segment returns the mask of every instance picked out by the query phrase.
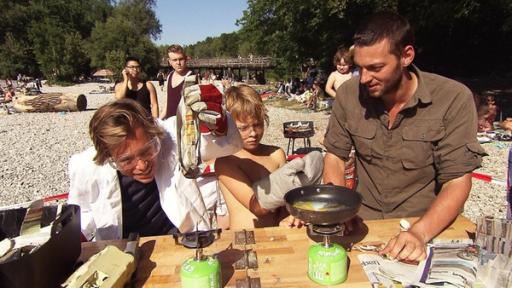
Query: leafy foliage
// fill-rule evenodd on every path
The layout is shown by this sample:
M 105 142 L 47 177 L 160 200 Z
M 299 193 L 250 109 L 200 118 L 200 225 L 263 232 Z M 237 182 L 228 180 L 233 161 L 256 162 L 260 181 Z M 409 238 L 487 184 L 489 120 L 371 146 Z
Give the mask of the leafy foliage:
M 490 71 L 498 73 L 509 68 L 512 63 L 512 14 L 512 0 L 456 0 L 452 1 L 430 0 L 407 1 L 403 0 L 305 0 L 301 1 L 283 0 L 248 0 L 248 8 L 237 22 L 242 28 L 237 32 L 231 33 L 234 40 L 228 42 L 220 36 L 208 39 L 186 48 L 196 57 L 218 57 L 222 55 L 268 55 L 280 59 L 280 69 L 288 74 L 298 71 L 298 67 L 310 58 L 315 59 L 321 67 L 328 70 L 332 69 L 331 59 L 338 45 L 351 46 L 353 33 L 362 20 L 376 11 L 385 10 L 397 11 L 408 19 L 416 30 L 417 63 L 426 70 L 441 72 L 445 74 L 470 75 L 478 75 Z M 238 48 L 237 53 L 232 48 Z
M 125 0 L 121 1 L 99 0 L 57 0 L 35 1 L 9 1 L 1 0 L 0 4 L 3 8 L 0 12 L 1 19 L 9 19 L 0 23 L 0 77 L 13 77 L 18 73 L 41 75 L 52 81 L 72 81 L 82 74 L 87 75 L 96 68 L 121 68 L 126 55 L 135 55 L 140 57 L 143 64 L 148 67 L 152 67 L 149 72 L 154 72 L 158 64 L 158 50 L 151 40 L 157 38 L 162 30 L 153 10 L 156 0 Z
M 419 0 L 415 1 L 397 0 L 248 0 L 248 7 L 237 22 L 240 27 L 239 31 L 208 38 L 186 48 L 188 54 L 196 58 L 245 57 L 251 54 L 255 56 L 271 56 L 278 59 L 278 66 L 273 72 L 279 76 L 297 74 L 301 65 L 312 57 L 325 70 L 332 70 L 331 59 L 338 45 L 350 46 L 353 33 L 363 19 L 376 11 L 383 10 L 394 10 L 407 17 L 416 30 L 416 61 L 422 69 L 461 76 L 507 72 L 512 63 L 512 1 L 508 0 Z M 154 13 L 155 0 L 20 0 L 14 1 L 0 0 L 0 77 L 14 77 L 18 72 L 35 76 L 42 75 L 48 79 L 70 81 L 82 74 L 86 75 L 98 68 L 111 68 L 118 77 L 125 56 L 132 55 L 140 58 L 145 72 L 154 75 L 161 59 L 166 56 L 166 46 L 156 46 L 153 42 L 161 32 L 161 26 Z
M 192 45 L 186 47 L 186 54 L 192 57 L 211 58 L 234 57 L 238 57 L 240 48 L 239 50 L 240 41 L 238 33 L 234 32 L 230 33 L 224 33 L 217 37 L 208 37 L 204 40 Z

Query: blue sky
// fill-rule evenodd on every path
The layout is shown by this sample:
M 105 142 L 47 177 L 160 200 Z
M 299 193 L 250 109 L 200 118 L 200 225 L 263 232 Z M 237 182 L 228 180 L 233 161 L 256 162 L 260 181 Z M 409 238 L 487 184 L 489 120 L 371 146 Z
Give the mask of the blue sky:
M 247 2 L 244 0 L 184 0 L 180 1 L 170 0 L 157 0 L 155 9 L 157 18 L 158 18 L 162 27 L 162 32 L 159 40 L 154 41 L 159 45 L 164 44 L 175 44 L 186 45 L 193 44 L 204 39 L 209 36 L 218 36 L 223 33 L 228 33 L 236 31 L 240 28 L 235 24 L 237 19 L 241 18 L 243 12 L 247 7 Z

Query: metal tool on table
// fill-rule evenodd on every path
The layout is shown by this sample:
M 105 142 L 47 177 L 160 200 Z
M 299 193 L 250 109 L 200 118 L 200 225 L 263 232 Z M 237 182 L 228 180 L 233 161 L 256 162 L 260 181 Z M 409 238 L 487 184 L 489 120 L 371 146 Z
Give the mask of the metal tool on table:
M 249 231 L 244 229 L 244 230 L 235 232 L 235 245 L 242 246 L 243 252 L 243 256 L 239 260 L 234 263 L 235 270 L 244 270 L 246 276 L 242 279 L 236 279 L 236 288 L 260 288 L 261 286 L 260 277 L 249 277 L 249 269 L 258 269 L 257 253 L 252 249 L 250 249 L 250 245 L 256 244 L 255 240 L 254 231 Z
M 311 245 L 308 251 L 308 275 L 311 280 L 322 285 L 333 285 L 341 283 L 345 281 L 347 277 L 347 268 L 348 263 L 346 250 L 340 245 L 331 241 L 331 236 L 343 236 L 344 227 L 343 223 L 356 215 L 361 204 L 362 198 L 360 194 L 353 190 L 344 187 L 331 185 L 313 185 L 296 188 L 291 190 L 284 197 L 287 209 L 292 216 L 307 223 L 310 235 L 323 237 L 323 242 Z
M 91 287 L 111 288 L 116 287 L 123 288 L 130 280 L 133 273 L 136 269 L 136 264 L 139 240 L 139 235 L 135 233 L 130 233 L 124 252 L 114 246 L 110 245 L 106 247 L 101 251 L 93 256 L 70 276 L 62 286 L 68 288 L 79 288 Z
M 207 288 L 220 288 L 222 284 L 221 277 L 221 266 L 219 261 L 215 255 L 204 255 L 203 248 L 207 247 L 220 237 L 221 229 L 212 229 L 214 230 L 197 231 L 186 233 L 177 233 L 172 235 L 176 242 L 176 243 L 190 249 L 195 249 L 195 257 L 189 258 L 182 264 L 180 272 L 181 284 L 181 288 L 194 288 L 198 287 Z

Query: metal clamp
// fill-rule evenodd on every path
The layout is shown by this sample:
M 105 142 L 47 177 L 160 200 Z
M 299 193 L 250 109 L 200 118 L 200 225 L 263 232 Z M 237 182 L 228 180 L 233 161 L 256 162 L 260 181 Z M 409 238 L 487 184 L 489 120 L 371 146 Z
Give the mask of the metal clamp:
M 254 233 L 253 231 L 248 231 L 244 229 L 245 230 L 235 232 L 235 245 L 244 245 L 255 244 L 255 240 Z
M 255 251 L 249 250 L 244 250 L 244 256 L 238 260 L 234 263 L 234 269 L 236 270 L 249 269 L 253 269 L 258 268 L 258 266 L 257 255 Z
M 258 277 L 252 278 L 249 276 L 248 269 L 254 269 L 258 268 L 258 264 L 256 251 L 254 251 L 251 249 L 247 249 L 247 245 L 255 244 L 255 239 L 253 231 L 249 231 L 245 230 L 235 232 L 235 245 L 243 245 L 243 251 L 244 253 L 242 257 L 234 263 L 234 270 L 245 270 L 245 279 L 236 279 L 236 288 L 260 288 L 261 286 L 260 278 Z
M 261 285 L 260 278 L 252 278 L 248 276 L 244 279 L 237 279 L 236 282 L 236 288 L 261 288 Z

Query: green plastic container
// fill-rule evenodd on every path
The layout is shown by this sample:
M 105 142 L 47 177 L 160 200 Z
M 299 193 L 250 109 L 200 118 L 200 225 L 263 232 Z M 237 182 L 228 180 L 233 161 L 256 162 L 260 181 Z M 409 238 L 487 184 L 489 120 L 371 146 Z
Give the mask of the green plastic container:
M 195 258 L 191 258 L 185 261 L 182 265 L 180 273 L 181 281 L 181 288 L 221 288 L 221 276 L 220 263 L 217 258 L 209 256 L 201 260 L 196 260 Z
M 315 244 L 310 247 L 308 253 L 308 275 L 311 280 L 319 284 L 326 285 L 333 285 L 343 283 L 347 277 L 347 254 L 345 249 L 341 246 L 335 243 L 329 244 L 329 247 L 325 247 L 325 244 L 319 243 L 320 244 Z

